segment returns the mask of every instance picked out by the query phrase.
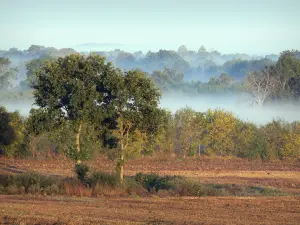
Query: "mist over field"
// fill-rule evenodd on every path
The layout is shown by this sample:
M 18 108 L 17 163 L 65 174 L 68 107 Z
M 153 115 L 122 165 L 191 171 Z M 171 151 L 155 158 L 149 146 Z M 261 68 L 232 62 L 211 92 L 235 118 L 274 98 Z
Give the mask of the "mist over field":
M 160 106 L 174 113 L 179 110 L 185 107 L 188 107 L 199 112 L 204 112 L 210 109 L 222 109 L 233 113 L 237 117 L 242 120 L 252 122 L 258 125 L 263 125 L 268 123 L 275 119 L 282 119 L 288 122 L 300 121 L 300 106 L 291 102 L 284 102 L 266 104 L 262 107 L 255 106 L 250 104 L 250 96 L 246 93 L 238 95 L 230 95 L 202 94 L 203 95 L 195 94 L 194 95 L 178 92 L 164 93 L 160 101 Z M 22 116 L 28 117 L 31 108 L 37 108 L 32 98 L 27 100 L 0 100 L 0 105 L 4 105 L 9 111 L 14 111 L 18 110 Z
M 194 96 L 183 94 L 173 93 L 171 94 L 166 94 L 162 97 L 161 102 L 161 106 L 173 112 L 180 109 L 184 107 L 189 107 L 195 110 L 200 112 L 204 112 L 210 109 L 223 109 L 227 111 L 231 112 L 237 117 L 245 121 L 249 121 L 254 123 L 258 125 L 262 125 L 266 124 L 270 122 L 274 119 L 282 119 L 288 122 L 292 122 L 300 119 L 300 113 L 299 115 L 300 106 L 290 102 L 282 103 L 283 102 L 269 104 L 262 107 L 255 106 L 250 104 L 249 98 L 248 94 L 227 96 L 217 95 L 194 95 Z

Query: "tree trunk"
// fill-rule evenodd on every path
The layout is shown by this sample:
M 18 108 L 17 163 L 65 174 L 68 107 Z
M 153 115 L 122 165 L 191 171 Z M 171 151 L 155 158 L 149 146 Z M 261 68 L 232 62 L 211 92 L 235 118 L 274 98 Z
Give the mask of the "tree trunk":
M 120 148 L 121 147 L 120 151 L 120 155 L 119 168 L 118 167 L 119 171 L 119 175 L 120 183 L 123 184 L 124 176 L 124 145 L 122 141 L 121 140 L 120 146 L 121 144 Z
M 78 153 L 81 151 L 80 146 L 80 137 L 82 126 L 82 121 L 80 121 L 78 131 L 76 135 L 76 148 Z M 82 161 L 78 159 L 77 162 L 77 164 L 80 164 L 81 162 Z
M 120 171 L 120 183 L 123 184 L 124 176 L 124 156 L 125 155 L 121 154 L 120 159 L 121 163 L 120 161 L 120 169 L 119 167 Z
M 30 145 L 32 153 L 32 157 L 35 158 L 36 158 L 36 150 L 35 152 L 36 146 L 36 140 L 35 136 L 32 136 L 30 141 Z

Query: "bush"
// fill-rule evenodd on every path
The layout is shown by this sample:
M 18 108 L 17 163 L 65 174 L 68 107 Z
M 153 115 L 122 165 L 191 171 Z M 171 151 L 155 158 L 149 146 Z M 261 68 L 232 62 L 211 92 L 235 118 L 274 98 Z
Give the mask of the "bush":
M 52 190 L 54 194 L 59 193 L 63 193 L 63 183 L 61 179 L 59 178 L 52 177 L 48 176 L 42 176 L 36 173 L 31 172 L 27 172 L 25 173 L 14 175 L 5 175 L 1 174 L 0 176 L 1 188 L 1 192 L 4 192 L 8 194 L 23 194 L 27 193 L 36 194 L 51 194 Z
M 40 186 L 40 180 L 41 182 L 40 176 L 39 174 L 30 172 L 25 172 L 27 173 L 20 174 L 13 177 L 12 176 L 13 182 L 13 183 L 17 185 L 18 187 L 23 186 L 25 189 L 26 194 L 28 192 L 30 187 L 33 186 Z
M 178 179 L 178 177 L 176 176 L 166 176 L 160 177 L 159 175 L 155 174 L 149 174 L 138 173 L 135 177 L 136 182 L 140 184 L 150 192 L 154 192 L 154 191 L 158 192 L 161 189 L 170 190 L 168 189 L 174 188 L 174 180 Z M 172 182 L 173 180 L 173 184 Z
M 8 175 L 0 174 L 0 182 L 1 186 L 6 187 L 9 185 L 9 176 Z
M 91 187 L 96 187 L 97 183 L 99 185 L 109 186 L 112 187 L 116 187 L 118 185 L 119 181 L 118 177 L 114 174 L 110 174 L 106 173 L 99 171 L 101 172 L 96 172 L 92 173 L 89 179 L 89 183 Z
M 251 186 L 247 188 L 247 194 L 250 195 L 254 195 L 271 196 L 280 196 L 286 194 L 280 191 L 280 190 L 268 188 L 262 187 L 253 187 Z
M 41 189 L 42 190 L 40 186 L 37 184 L 36 185 L 32 185 L 29 187 L 27 192 L 34 195 L 34 194 L 38 194 L 41 193 Z
M 6 194 L 6 190 L 5 187 L 0 185 L 0 194 Z
M 135 180 L 135 177 L 127 177 L 124 179 L 123 188 L 124 188 L 126 193 L 130 195 L 146 195 L 148 193 L 142 185 Z
M 77 175 L 78 180 L 85 185 L 89 184 L 88 183 L 87 173 L 89 172 L 89 167 L 85 164 L 76 164 L 75 167 L 75 171 Z
M 44 190 L 45 194 L 49 195 L 50 194 L 58 194 L 62 193 L 62 191 L 60 187 L 56 184 L 52 184 L 51 186 L 47 186 Z

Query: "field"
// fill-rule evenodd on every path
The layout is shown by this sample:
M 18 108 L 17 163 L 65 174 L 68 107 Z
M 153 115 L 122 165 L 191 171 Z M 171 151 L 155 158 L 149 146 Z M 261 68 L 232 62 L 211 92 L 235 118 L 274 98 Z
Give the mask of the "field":
M 152 157 L 142 157 L 138 159 L 128 161 L 125 167 L 125 175 L 133 175 L 138 172 L 153 172 L 162 175 L 183 175 L 200 181 L 204 183 L 235 184 L 244 184 L 250 186 L 261 186 L 275 188 L 285 192 L 288 196 L 258 197 L 172 197 L 158 195 L 154 195 L 146 197 L 136 196 L 106 196 L 95 198 L 91 197 L 47 196 L 16 195 L 10 196 L 4 195 L 0 196 L 0 216 L 2 224 L 299 224 L 300 218 L 300 161 L 278 161 L 264 162 L 256 160 L 252 161 L 233 158 L 190 158 L 182 159 L 158 156 Z M 0 163 L 0 173 L 20 173 L 30 169 L 43 174 L 48 174 L 64 176 L 74 176 L 72 161 L 60 159 L 36 160 L 12 160 L 1 158 Z M 94 169 L 110 172 L 113 168 L 114 163 L 101 157 L 87 163 Z

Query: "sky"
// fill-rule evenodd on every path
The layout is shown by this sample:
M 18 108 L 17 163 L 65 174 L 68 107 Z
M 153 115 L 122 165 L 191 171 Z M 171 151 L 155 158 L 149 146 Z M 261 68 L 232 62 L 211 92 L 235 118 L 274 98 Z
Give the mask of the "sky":
M 27 49 L 31 44 L 35 44 L 59 48 L 70 47 L 74 48 L 78 45 L 85 43 L 113 43 L 128 51 L 141 50 L 145 52 L 149 50 L 155 51 L 159 49 L 176 49 L 181 45 L 185 45 L 190 49 L 197 50 L 202 44 L 209 50 L 214 49 L 224 53 L 275 54 L 288 49 L 300 49 L 300 31 L 299 27 L 300 17 L 300 0 L 211 0 L 205 1 L 195 0 L 67 0 L 0 0 L 0 24 L 1 36 L 0 49 L 7 49 L 14 47 L 21 49 Z

